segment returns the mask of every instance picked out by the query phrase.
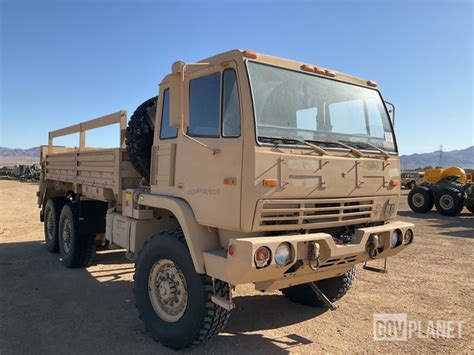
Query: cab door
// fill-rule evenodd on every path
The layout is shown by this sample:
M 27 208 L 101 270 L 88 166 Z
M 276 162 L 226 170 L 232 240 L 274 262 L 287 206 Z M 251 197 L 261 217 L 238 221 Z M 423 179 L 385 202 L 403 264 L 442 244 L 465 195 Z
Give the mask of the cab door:
M 179 131 L 179 142 L 176 152 L 175 182 L 180 195 L 191 205 L 198 223 L 204 225 L 229 229 L 240 229 L 241 177 L 242 144 L 241 123 L 241 109 L 237 70 L 232 61 L 216 66 L 206 67 L 187 75 L 184 84 L 185 92 L 184 103 L 184 112 L 188 126 L 184 133 Z

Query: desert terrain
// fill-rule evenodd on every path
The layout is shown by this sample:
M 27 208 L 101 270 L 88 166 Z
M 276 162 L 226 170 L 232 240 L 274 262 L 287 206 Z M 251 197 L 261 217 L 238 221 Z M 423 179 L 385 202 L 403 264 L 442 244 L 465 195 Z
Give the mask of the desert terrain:
M 262 294 L 249 285 L 237 288 L 234 300 L 237 306 L 225 331 L 201 347 L 184 353 L 281 353 L 414 352 L 474 352 L 472 326 L 474 310 L 474 284 L 472 260 L 474 240 L 474 216 L 465 209 L 459 217 L 442 217 L 434 211 L 424 215 L 416 215 L 407 208 L 405 191 L 401 199 L 400 220 L 416 223 L 415 242 L 399 255 L 388 260 L 388 274 L 371 272 L 358 267 L 355 285 L 343 299 L 338 302 L 339 310 L 315 309 L 291 303 L 278 292 Z M 11 181 L 0 181 L 0 351 L 1 355 L 29 353 L 41 354 L 52 353 L 135 354 L 174 352 L 155 342 L 147 335 L 135 309 L 132 282 L 134 265 L 125 259 L 122 250 L 98 251 L 94 264 L 86 269 L 66 269 L 59 262 L 58 255 L 47 252 L 43 242 L 43 226 L 39 219 L 39 210 L 36 205 L 36 184 Z M 417 334 L 406 341 L 375 341 L 373 337 L 373 313 L 406 313 L 409 320 L 420 321 L 421 337 Z M 425 329 L 430 320 L 445 320 L 462 321 L 462 336 L 449 339 L 429 335 Z

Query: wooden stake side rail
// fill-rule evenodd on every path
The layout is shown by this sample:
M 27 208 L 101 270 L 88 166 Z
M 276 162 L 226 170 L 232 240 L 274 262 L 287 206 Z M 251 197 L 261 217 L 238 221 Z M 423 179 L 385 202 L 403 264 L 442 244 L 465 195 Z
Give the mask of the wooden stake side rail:
M 87 121 L 74 125 L 53 131 L 49 132 L 48 139 L 48 154 L 54 154 L 54 147 L 53 142 L 54 138 L 68 135 L 76 133 L 80 133 L 79 151 L 86 150 L 86 131 L 118 123 L 120 124 L 120 147 L 125 149 L 125 133 L 127 122 L 127 112 L 122 110 L 111 114 Z
M 126 111 L 119 112 L 58 130 L 49 133 L 48 146 L 43 146 L 41 150 L 41 162 L 43 170 L 43 180 L 71 184 L 74 192 L 79 193 L 89 198 L 105 201 L 112 201 L 117 204 L 121 204 L 122 189 L 128 188 L 132 185 L 138 186 L 141 176 L 134 168 L 129 160 L 125 147 Z M 121 148 L 103 148 L 94 149 L 85 147 L 85 131 L 109 125 L 120 122 Z M 54 138 L 75 133 L 81 133 L 79 148 L 61 147 L 52 145 Z

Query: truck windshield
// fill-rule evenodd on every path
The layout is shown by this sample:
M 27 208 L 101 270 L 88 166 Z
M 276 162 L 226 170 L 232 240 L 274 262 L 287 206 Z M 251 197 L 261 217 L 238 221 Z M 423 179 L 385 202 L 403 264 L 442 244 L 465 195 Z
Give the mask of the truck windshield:
M 259 142 L 266 143 L 273 137 L 293 137 L 316 142 L 320 145 L 334 147 L 334 142 L 342 142 L 360 149 L 373 150 L 374 146 L 390 152 L 396 152 L 396 148 L 392 130 L 383 102 L 379 93 L 375 90 L 299 72 L 254 62 L 248 62 L 248 68 L 252 91 L 256 120 L 256 129 Z M 299 144 L 295 139 L 294 144 Z

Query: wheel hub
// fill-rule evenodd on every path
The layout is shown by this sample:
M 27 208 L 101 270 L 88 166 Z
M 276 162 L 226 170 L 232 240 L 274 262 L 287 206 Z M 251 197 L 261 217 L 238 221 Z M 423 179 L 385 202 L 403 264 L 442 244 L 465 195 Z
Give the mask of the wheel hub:
M 173 261 L 166 259 L 161 259 L 153 265 L 150 271 L 148 286 L 150 300 L 155 311 L 160 318 L 168 322 L 174 322 L 180 319 L 184 313 L 186 309 L 188 299 L 187 288 L 184 275 L 177 265 Z
M 46 232 L 47 230 L 46 236 L 49 241 L 53 240 L 53 236 L 54 222 L 53 215 L 52 211 L 49 210 L 47 214 L 46 221 Z
M 424 195 L 418 192 L 413 195 L 413 204 L 417 207 L 422 207 L 424 204 L 425 200 Z
M 440 199 L 440 203 L 443 208 L 444 209 L 448 210 L 452 208 L 454 205 L 454 201 L 452 197 L 448 195 L 442 195 Z
M 63 226 L 62 237 L 62 243 L 65 253 L 69 253 L 70 249 L 71 249 L 72 239 L 72 230 L 71 225 L 68 219 L 66 219 Z

